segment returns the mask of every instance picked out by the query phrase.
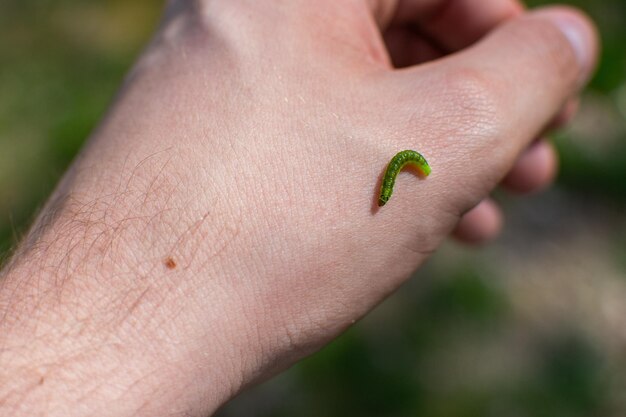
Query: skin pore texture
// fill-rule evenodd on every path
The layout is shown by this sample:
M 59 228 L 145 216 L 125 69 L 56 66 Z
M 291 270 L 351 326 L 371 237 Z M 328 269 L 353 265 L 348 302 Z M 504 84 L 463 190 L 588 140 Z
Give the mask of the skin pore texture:
M 0 415 L 63 417 L 86 416 L 208 416 L 245 387 L 268 378 L 326 344 L 396 290 L 451 233 L 469 242 L 482 242 L 498 233 L 501 216 L 489 193 L 502 182 L 525 193 L 548 185 L 556 166 L 553 148 L 536 138 L 555 122 L 571 118 L 571 102 L 591 75 L 597 52 L 595 30 L 582 13 L 562 7 L 527 12 L 514 0 L 348 0 L 344 1 L 172 0 L 150 45 L 128 76 L 118 96 L 0 275 Z M 399 149 L 418 149 L 435 169 L 426 181 L 417 181 L 411 173 L 399 172 L 396 182 L 403 195 L 378 212 L 372 209 L 378 199 L 380 170 Z

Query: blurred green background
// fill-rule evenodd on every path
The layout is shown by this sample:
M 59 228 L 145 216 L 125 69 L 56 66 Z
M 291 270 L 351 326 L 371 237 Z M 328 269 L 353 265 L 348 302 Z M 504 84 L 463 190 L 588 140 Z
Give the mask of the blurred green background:
M 489 248 L 473 251 L 449 243 L 400 291 L 334 343 L 277 378 L 240 396 L 219 413 L 223 416 L 418 416 L 445 417 L 504 416 L 509 417 L 626 416 L 626 89 L 626 2 L 622 0 L 570 1 L 588 11 L 600 25 L 604 46 L 602 65 L 584 99 L 580 115 L 572 126 L 555 138 L 562 155 L 562 171 L 557 187 L 540 195 L 522 199 L 502 194 L 498 196 L 508 212 L 505 234 Z M 7 256 L 103 112 L 158 20 L 162 3 L 158 0 L 1 0 L 0 5 L 0 233 L 0 252 Z

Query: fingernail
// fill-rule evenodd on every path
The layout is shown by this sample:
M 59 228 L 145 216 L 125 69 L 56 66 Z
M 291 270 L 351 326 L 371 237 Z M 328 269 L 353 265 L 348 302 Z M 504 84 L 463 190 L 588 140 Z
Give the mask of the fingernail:
M 568 40 L 577 57 L 581 73 L 580 80 L 581 85 L 585 84 L 591 76 L 594 64 L 594 36 L 589 25 L 583 21 L 581 17 L 573 13 L 561 12 L 551 13 L 546 16 L 558 27 Z

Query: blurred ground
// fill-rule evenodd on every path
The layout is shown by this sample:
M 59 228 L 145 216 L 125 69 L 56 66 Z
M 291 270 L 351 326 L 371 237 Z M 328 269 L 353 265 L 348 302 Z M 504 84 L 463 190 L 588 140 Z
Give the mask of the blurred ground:
M 600 416 L 617 417 L 626 415 L 626 140 L 626 3 L 622 0 L 581 0 L 574 3 L 589 11 L 600 24 L 605 49 L 602 65 L 575 124 L 556 138 L 562 155 L 562 172 L 558 188 L 527 200 L 499 194 L 507 210 L 508 223 L 504 237 L 485 250 L 468 250 L 449 243 L 419 274 L 377 310 L 326 349 L 276 379 L 243 395 L 221 412 L 221 416 L 277 417 L 282 416 L 387 416 L 472 417 L 476 416 L 539 417 Z M 155 24 L 161 8 L 159 0 L 1 0 L 0 15 L 0 249 L 4 254 L 25 230 L 32 217 L 103 112 Z

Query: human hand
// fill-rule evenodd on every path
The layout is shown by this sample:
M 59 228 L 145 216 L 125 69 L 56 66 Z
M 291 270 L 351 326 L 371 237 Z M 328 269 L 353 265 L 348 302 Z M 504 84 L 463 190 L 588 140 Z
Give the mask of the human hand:
M 456 227 L 460 236 L 480 241 L 496 232 L 498 215 L 486 196 L 504 179 L 518 188 L 533 188 L 546 184 L 554 168 L 553 152 L 542 142 L 523 153 L 588 79 L 595 62 L 595 35 L 589 22 L 575 11 L 559 7 L 519 16 L 522 7 L 510 0 L 470 1 L 354 0 L 339 2 L 187 1 L 172 1 L 161 30 L 128 79 L 115 105 L 65 178 L 5 274 L 1 291 L 3 350 L 0 358 L 14 383 L 3 396 L 6 406 L 35 415 L 91 415 L 107 404 L 111 415 L 202 415 L 215 409 L 246 385 L 269 376 L 322 346 L 396 289 Z M 390 158 L 401 149 L 415 149 L 427 158 L 434 172 L 425 180 L 401 173 L 392 199 L 382 210 L 375 209 L 380 176 Z M 419 27 L 422 37 L 404 30 L 406 25 Z M 380 34 L 385 30 L 390 56 Z M 406 68 L 393 70 L 392 60 Z

